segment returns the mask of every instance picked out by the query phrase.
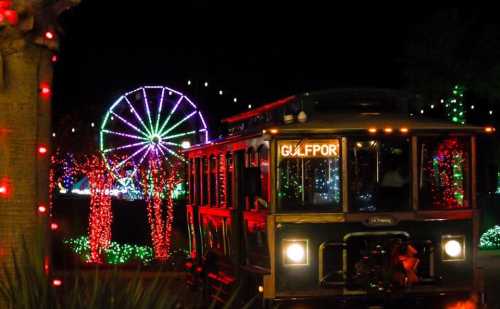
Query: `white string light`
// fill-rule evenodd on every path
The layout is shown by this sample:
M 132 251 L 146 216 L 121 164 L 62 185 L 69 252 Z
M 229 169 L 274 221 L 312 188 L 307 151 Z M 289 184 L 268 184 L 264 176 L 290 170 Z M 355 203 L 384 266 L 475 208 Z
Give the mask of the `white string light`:
M 252 105 L 250 104 L 248 104 L 248 109 L 251 109 L 252 107 Z
M 208 87 L 208 82 L 205 82 L 204 85 L 206 87 Z
M 95 128 L 95 125 L 93 121 L 91 124 L 92 129 L 94 126 Z
M 237 98 L 235 96 L 233 99 L 233 102 L 237 103 L 235 102 L 237 102 Z
M 188 86 L 190 86 L 192 82 L 190 81 L 192 80 L 188 80 L 187 83 Z
M 223 91 L 221 90 L 219 90 L 219 95 L 223 95 Z
M 472 110 L 474 110 L 475 106 L 473 105 L 471 105 L 470 108 Z

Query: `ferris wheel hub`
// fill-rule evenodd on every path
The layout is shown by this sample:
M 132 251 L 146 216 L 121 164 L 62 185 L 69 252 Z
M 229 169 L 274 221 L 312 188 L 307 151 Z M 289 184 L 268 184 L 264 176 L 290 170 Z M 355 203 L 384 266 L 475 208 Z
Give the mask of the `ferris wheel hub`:
M 156 134 L 155 134 L 151 136 L 150 139 L 151 144 L 155 144 L 155 145 L 159 144 L 162 140 L 160 135 Z

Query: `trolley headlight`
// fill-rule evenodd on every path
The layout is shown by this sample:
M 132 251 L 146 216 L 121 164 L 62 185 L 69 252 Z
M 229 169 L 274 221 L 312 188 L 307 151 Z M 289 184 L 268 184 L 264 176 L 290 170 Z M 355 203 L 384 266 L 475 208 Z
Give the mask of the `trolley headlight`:
M 308 265 L 308 239 L 285 239 L 282 241 L 283 255 L 283 264 L 286 266 L 301 266 Z
M 465 235 L 444 235 L 441 237 L 442 261 L 461 261 L 465 260 Z

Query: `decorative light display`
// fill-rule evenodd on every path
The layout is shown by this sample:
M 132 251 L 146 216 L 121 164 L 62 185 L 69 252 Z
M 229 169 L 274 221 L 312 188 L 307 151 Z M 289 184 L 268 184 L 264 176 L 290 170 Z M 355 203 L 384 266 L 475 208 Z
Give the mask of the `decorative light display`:
M 74 183 L 76 174 L 77 172 L 75 168 L 76 161 L 74 155 L 71 153 L 66 153 L 62 160 L 62 173 L 63 171 L 62 180 L 62 184 L 64 188 L 66 191 L 70 191 Z
M 40 91 L 42 95 L 47 97 L 48 96 L 51 94 L 51 90 L 50 86 L 46 83 L 42 83 L 40 86 Z
M 500 194 L 500 171 L 498 171 L 497 174 L 497 183 L 496 194 Z
M 143 182 L 143 190 L 147 205 L 147 212 L 155 258 L 159 260 L 165 260 L 169 258 L 171 247 L 171 238 L 174 209 L 174 202 L 173 197 L 174 189 L 179 181 L 176 171 L 179 168 L 174 168 L 171 163 L 165 160 L 153 159 L 148 160 L 148 168 L 141 170 L 140 175 Z
M 62 286 L 62 280 L 60 279 L 56 279 L 58 278 L 52 280 L 52 284 L 54 287 L 58 287 Z
M 47 147 L 43 145 L 42 145 L 38 147 L 38 153 L 42 155 L 46 154 L 48 151 Z
M 56 63 L 58 60 L 58 56 L 55 54 L 51 56 L 51 61 L 52 63 Z
M 464 97 L 465 87 L 461 85 L 455 85 L 452 90 L 452 94 L 446 99 L 445 110 L 449 119 L 453 122 L 459 124 L 465 124 L 465 114 Z
M 13 4 L 12 1 L 7 1 L 3 0 L 5 1 L 0 1 L 0 26 L 4 25 L 6 21 L 10 26 L 14 26 L 17 25 L 18 21 L 18 15 L 16 11 L 12 9 L 11 9 Z
M 427 165 L 427 169 L 432 178 L 431 186 L 433 205 L 434 209 L 450 209 L 467 207 L 464 203 L 464 178 L 463 176 L 465 164 L 467 159 L 464 149 L 464 145 L 460 142 L 458 138 L 450 138 L 442 141 L 438 144 L 437 151 Z
M 100 137 L 100 150 L 104 157 L 112 174 L 124 185 L 131 183 L 139 170 L 144 168 L 152 157 L 184 160 L 178 152 L 182 149 L 182 141 L 189 141 L 190 145 L 208 142 L 208 133 L 207 126 L 202 114 L 194 103 L 185 95 L 180 92 L 170 88 L 161 86 L 144 86 L 124 94 L 110 107 L 101 126 Z M 108 156 L 114 156 L 124 158 L 111 165 Z
M 38 213 L 41 215 L 46 214 L 47 212 L 47 207 L 44 205 L 39 205 L 37 208 Z
M 120 244 L 115 242 L 111 242 L 109 247 L 105 249 L 103 254 L 106 263 L 111 264 L 124 264 L 129 263 L 135 260 L 139 261 L 143 264 L 149 264 L 153 259 L 153 249 L 149 246 L 143 246 L 127 244 Z M 74 253 L 78 254 L 84 261 L 91 262 L 90 255 L 90 247 L 88 239 L 85 235 L 80 237 L 66 240 L 63 242 L 70 247 Z
M 55 38 L 55 36 L 53 32 L 51 31 L 46 31 L 44 35 L 46 39 L 47 39 L 51 40 Z
M 9 183 L 10 183 L 8 178 L 6 177 L 4 177 L 0 179 L 0 198 L 7 198 L 10 196 L 11 192 Z
M 500 249 L 500 226 L 496 225 L 495 226 L 489 229 L 484 233 L 481 235 L 480 240 L 480 245 L 479 245 L 481 249 Z
M 111 197 L 109 193 L 113 186 L 113 178 L 111 174 L 108 170 L 101 156 L 94 155 L 87 158 L 80 168 L 88 178 L 90 190 L 90 204 L 89 227 L 90 251 L 90 256 L 89 261 L 95 263 L 102 263 L 102 252 L 109 247 L 111 242 L 111 224 L 112 220 Z

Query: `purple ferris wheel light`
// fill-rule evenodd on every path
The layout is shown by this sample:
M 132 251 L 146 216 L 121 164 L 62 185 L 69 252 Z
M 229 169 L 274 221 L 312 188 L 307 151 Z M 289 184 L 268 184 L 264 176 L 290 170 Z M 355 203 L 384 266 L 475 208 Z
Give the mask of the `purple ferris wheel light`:
M 189 97 L 180 92 L 165 86 L 144 86 L 125 93 L 108 110 L 101 125 L 100 138 L 100 149 L 110 169 L 119 180 L 127 174 L 129 178 L 134 176 L 147 159 L 184 160 L 182 152 L 188 145 L 208 143 L 208 130 L 206 122 L 201 112 Z M 118 156 L 119 160 L 110 160 Z M 132 170 L 123 171 L 131 168 Z

